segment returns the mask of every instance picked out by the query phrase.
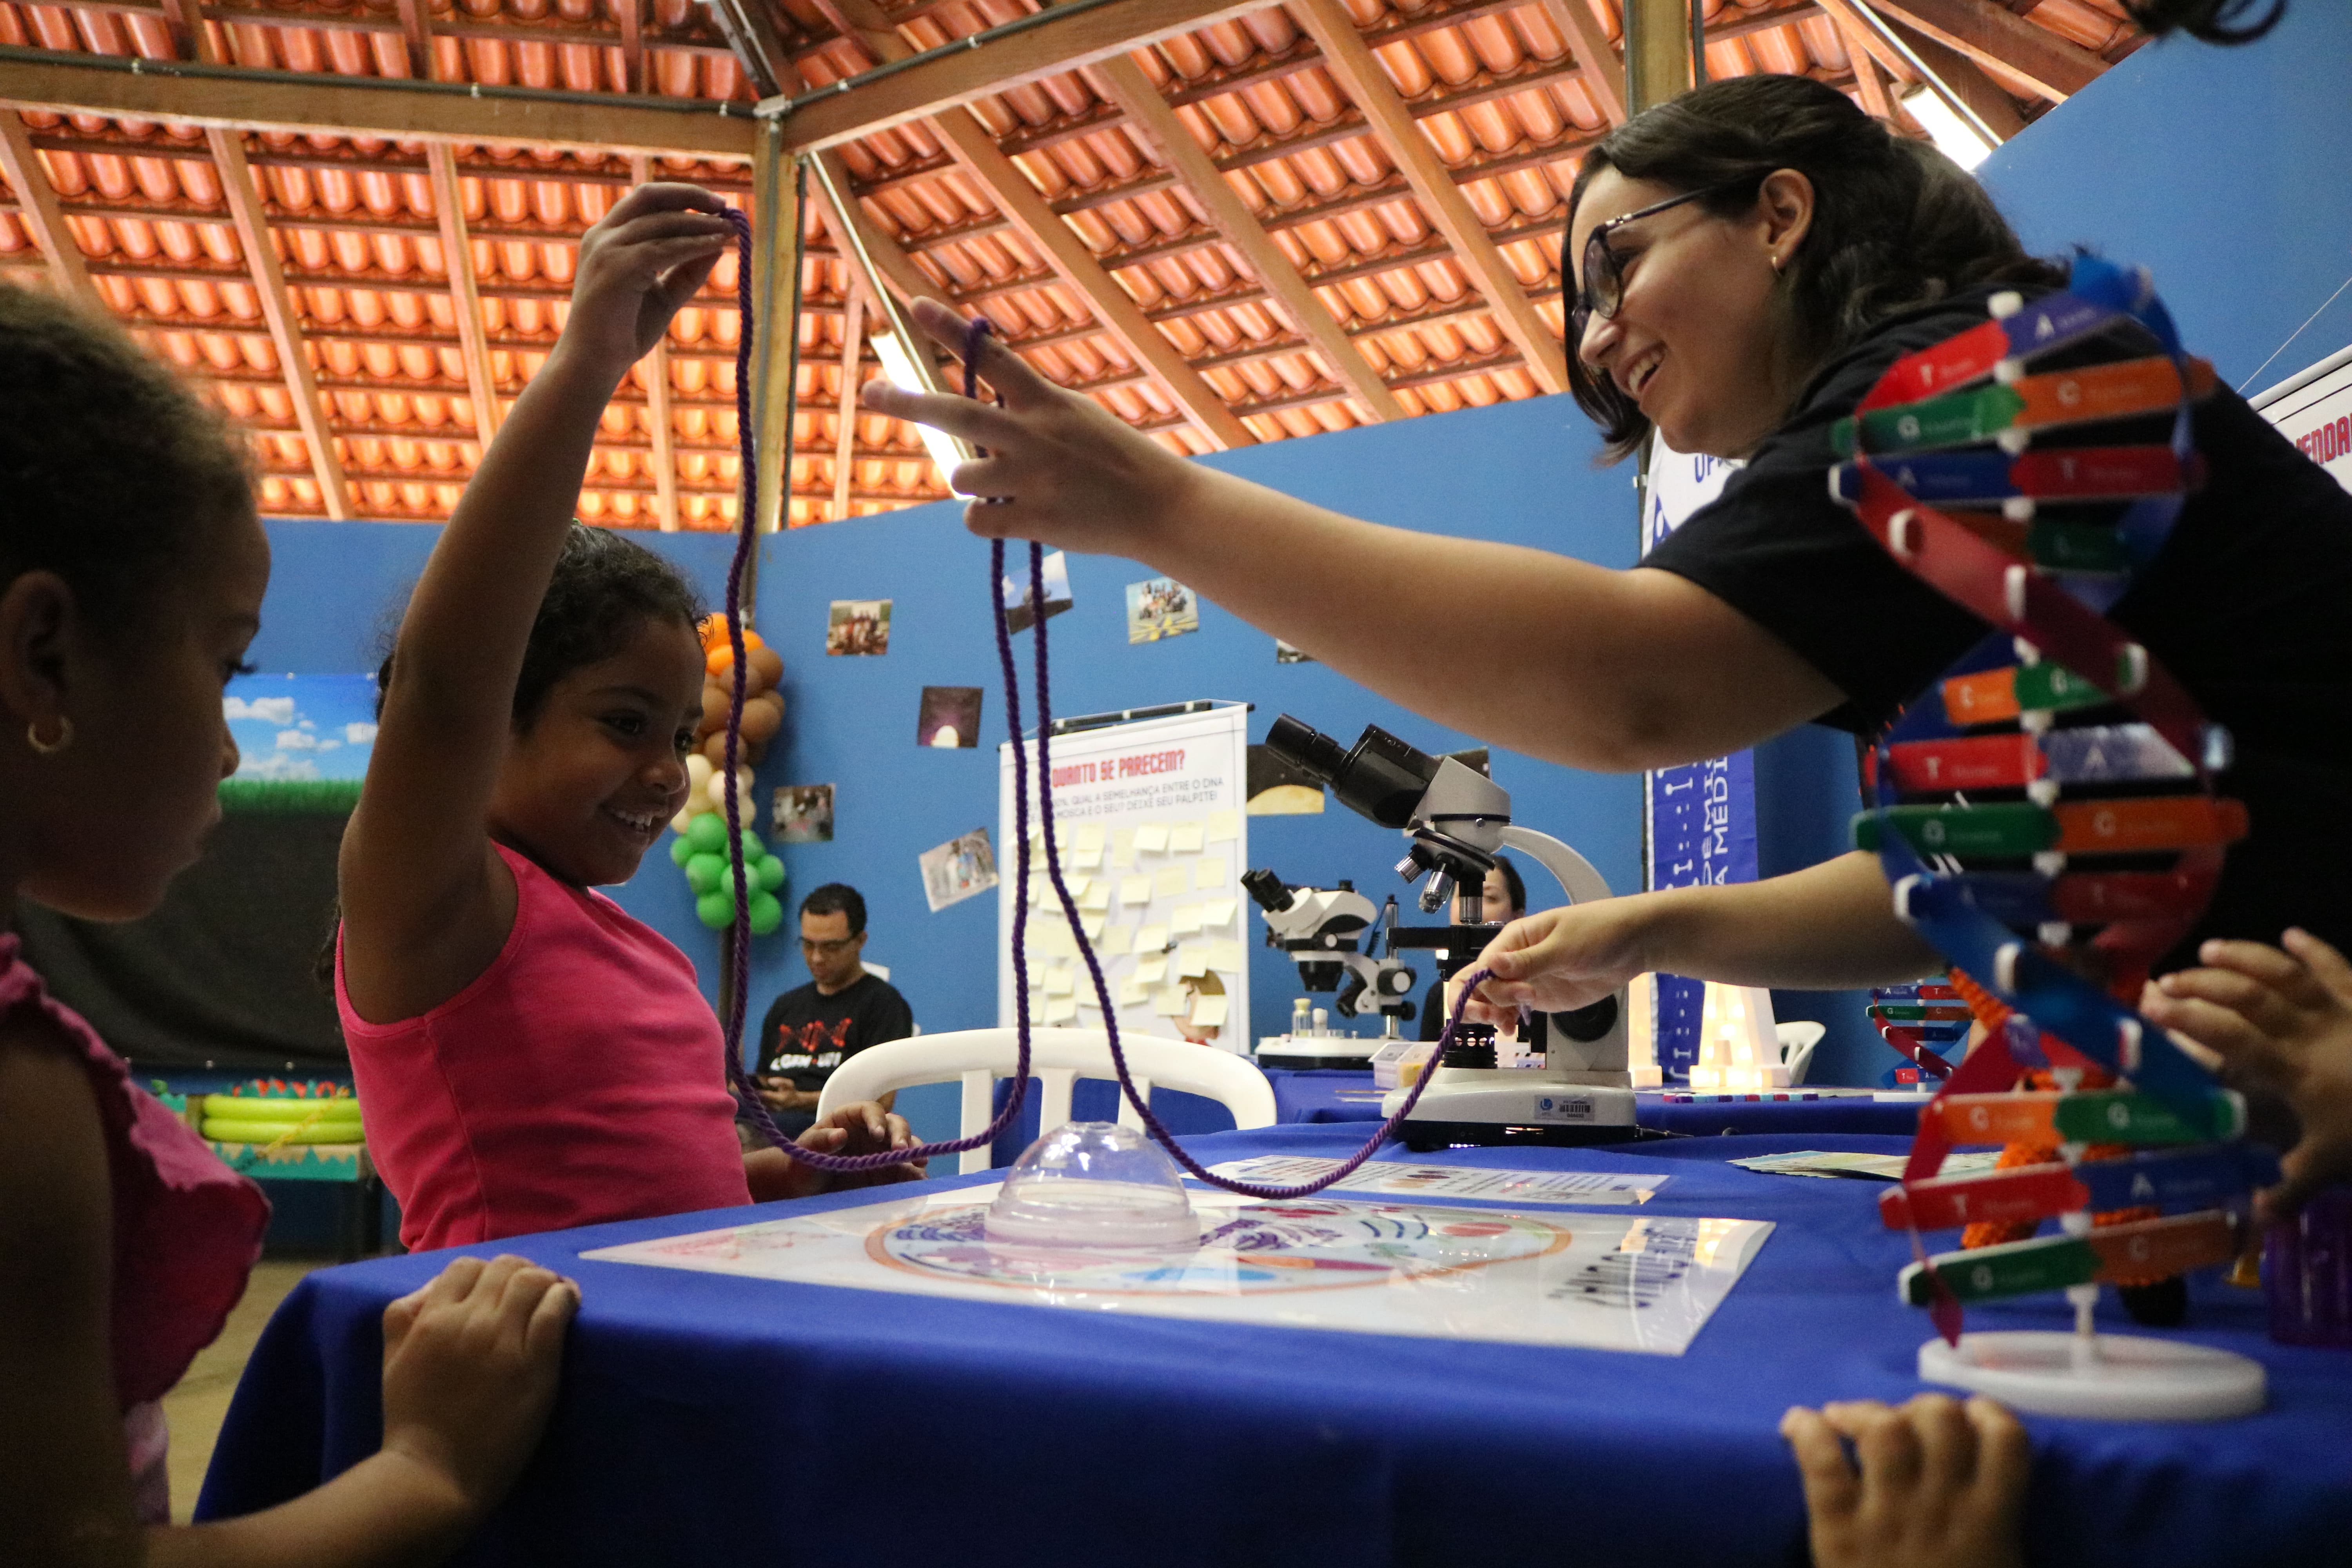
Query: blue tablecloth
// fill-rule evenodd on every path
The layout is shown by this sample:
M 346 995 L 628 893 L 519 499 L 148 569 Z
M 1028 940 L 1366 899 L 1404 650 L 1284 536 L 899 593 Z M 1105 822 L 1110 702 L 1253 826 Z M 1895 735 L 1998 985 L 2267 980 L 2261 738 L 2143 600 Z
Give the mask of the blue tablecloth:
M 1850 1133 L 1909 1135 L 1916 1130 L 1916 1104 L 1883 1102 L 1858 1097 L 1779 1100 L 1764 1100 L 1684 1103 L 1645 1091 L 1637 1097 L 1637 1118 L 1645 1128 L 1696 1135 Z M 1286 1124 L 1380 1121 L 1379 1102 L 1370 1071 L 1264 1069 L 1276 1092 L 1278 1121 Z M 1780 1092 L 1802 1095 L 1802 1088 Z
M 579 1279 L 584 1296 L 548 1440 L 516 1492 L 457 1560 L 465 1563 L 730 1563 L 1183 1564 L 1780 1564 L 1802 1526 L 1800 1489 L 1774 1426 L 1790 1403 L 1910 1396 L 1925 1316 L 1896 1303 L 1894 1281 L 1909 1247 L 1876 1223 L 1874 1183 L 1764 1176 L 1722 1165 L 1726 1157 L 1813 1146 L 1895 1151 L 1897 1139 L 1809 1136 L 1689 1140 L 1642 1151 L 1455 1151 L 1438 1157 L 1467 1163 L 1672 1173 L 1651 1212 L 1771 1219 L 1779 1226 L 1715 1318 L 1681 1358 L 1212 1324 L 789 1284 L 580 1260 L 582 1250 L 773 1215 L 752 1208 L 602 1226 L 503 1245 Z M 2255 1294 L 2200 1280 L 2189 1338 L 2255 1354 L 2271 1368 L 2270 1409 L 2221 1426 L 2156 1426 L 2037 1419 L 2027 1542 L 2032 1562 L 2121 1567 L 2340 1561 L 2352 1534 L 2352 1354 L 2270 1345 Z M 378 1445 L 381 1310 L 435 1273 L 448 1255 L 418 1255 L 315 1272 L 286 1300 L 257 1345 L 222 1433 L 198 1517 L 232 1516 L 280 1501 L 354 1463 Z M 1202 1158 L 1345 1152 L 1361 1129 L 1293 1125 L 1191 1140 Z M 2064 1304 L 2053 1297 L 1977 1311 L 1976 1327 L 2063 1327 Z M 831 1207 L 872 1201 L 854 1192 L 807 1202 Z

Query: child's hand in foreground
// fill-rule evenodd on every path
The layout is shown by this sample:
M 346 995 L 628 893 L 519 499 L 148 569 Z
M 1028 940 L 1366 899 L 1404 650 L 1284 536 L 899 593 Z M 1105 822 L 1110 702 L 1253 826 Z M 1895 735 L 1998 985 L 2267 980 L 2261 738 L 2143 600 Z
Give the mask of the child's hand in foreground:
M 746 1155 L 745 1167 L 755 1203 L 808 1196 L 818 1193 L 925 1179 L 923 1163 L 890 1164 L 858 1173 L 834 1174 L 790 1157 L 788 1150 L 762 1149 Z M 796 1146 L 817 1152 L 852 1156 L 912 1147 L 916 1142 L 906 1121 L 871 1100 L 845 1105 L 798 1136 Z
M 2024 1429 L 1999 1404 L 1979 1395 L 1962 1403 L 1946 1394 L 1922 1394 L 1898 1408 L 1870 1401 L 1826 1405 L 1819 1411 L 1792 1407 L 1780 1426 L 1798 1463 L 1807 1504 L 1811 1557 L 1818 1568 L 2017 1568 L 2022 1563 L 2019 1518 L 2030 1467 L 2030 1446 Z
M 2321 1186 L 2352 1178 L 2352 965 L 2335 948 L 2298 929 L 2284 933 L 2285 951 L 2257 942 L 2212 940 L 2199 949 L 2202 967 L 2165 975 L 2144 991 L 2140 1010 L 2150 1020 L 2217 1054 L 2228 1077 L 2276 1091 L 2286 1100 L 2301 1126 L 2301 1140 L 2282 1157 L 2283 1183 L 2262 1195 L 2260 1211 L 2265 1219 L 2290 1217 Z
M 393 1302 L 383 1312 L 383 1451 L 403 1456 L 447 1483 L 470 1518 L 479 1519 L 504 1496 L 537 1446 L 555 1394 L 564 1337 L 580 1300 L 576 1284 L 518 1257 L 503 1256 L 488 1262 L 470 1257 L 458 1258 L 425 1286 Z

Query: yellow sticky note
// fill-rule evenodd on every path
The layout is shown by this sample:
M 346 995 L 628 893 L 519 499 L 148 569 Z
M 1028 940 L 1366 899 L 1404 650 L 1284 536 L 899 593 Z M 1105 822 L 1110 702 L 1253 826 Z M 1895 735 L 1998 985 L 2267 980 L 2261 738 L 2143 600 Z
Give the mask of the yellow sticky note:
M 1132 907 L 1149 903 L 1153 896 L 1153 880 L 1150 876 L 1135 875 L 1121 878 L 1119 884 L 1119 899 L 1123 904 Z
M 1081 915 L 1081 928 L 1090 942 L 1101 936 L 1105 924 L 1105 917 L 1098 913 L 1088 913 Z
M 1095 1011 L 1100 1011 L 1103 1005 L 1100 997 L 1090 984 L 1077 992 L 1076 999 L 1081 1008 Z
M 1205 974 L 1209 968 L 1209 957 L 1207 952 L 1196 944 L 1186 944 L 1177 956 L 1176 973 L 1181 978 L 1196 978 Z
M 1162 896 L 1179 895 L 1191 889 L 1191 880 L 1188 868 L 1182 865 L 1173 865 L 1162 868 L 1158 873 L 1155 881 L 1155 891 Z
M 1233 811 L 1222 811 L 1211 814 L 1206 820 L 1205 837 L 1207 843 L 1213 844 L 1234 841 L 1238 835 L 1239 814 Z
M 1031 879 L 1029 886 L 1029 900 L 1033 907 L 1050 907 L 1057 901 L 1049 878 L 1043 874 L 1034 874 Z
M 1226 1019 L 1231 998 L 1225 994 L 1200 994 L 1195 998 L 1190 1020 L 1195 1027 L 1204 1028 L 1221 1026 Z
M 1075 957 L 1076 953 L 1076 938 L 1066 924 L 1055 924 L 1038 931 L 1036 943 L 1038 951 L 1054 957 Z
M 1137 931 L 1135 938 L 1135 951 L 1139 953 L 1160 952 L 1168 946 L 1168 928 L 1163 924 L 1145 924 Z
M 1182 986 L 1166 986 L 1158 991 L 1154 997 L 1154 1010 L 1157 1015 L 1169 1017 L 1183 1017 L 1187 1013 L 1190 996 Z
M 1203 847 L 1204 830 L 1202 822 L 1193 821 L 1174 825 L 1170 836 L 1169 847 L 1171 853 L 1188 854 L 1198 853 Z
M 1216 930 L 1229 926 L 1234 915 L 1237 900 L 1230 898 L 1203 900 L 1200 906 L 1202 930 Z
M 1118 1004 L 1122 1006 L 1144 1005 L 1149 1002 L 1151 994 L 1144 981 L 1136 976 L 1129 976 L 1121 984 L 1118 997 Z
M 1228 973 L 1239 973 L 1245 966 L 1241 942 L 1231 939 L 1217 939 L 1206 943 L 1209 968 Z
M 1073 848 L 1066 858 L 1066 862 L 1071 868 L 1090 871 L 1099 868 L 1102 864 L 1104 850 L 1098 846 L 1090 848 L 1083 847 Z
M 1169 830 L 1166 825 L 1155 823 L 1139 826 L 1134 831 L 1133 848 L 1139 853 L 1164 853 L 1169 847 Z
M 1135 928 L 1130 924 L 1108 925 L 1097 942 L 1097 953 L 1106 956 L 1117 956 L 1131 952 Z
M 1045 973 L 1044 990 L 1048 996 L 1069 995 L 1075 991 L 1075 968 L 1064 963 L 1048 969 Z
M 1171 914 L 1170 928 L 1175 934 L 1183 935 L 1196 933 L 1202 929 L 1202 910 L 1198 904 L 1184 904 L 1175 908 Z
M 1077 1005 L 1075 997 L 1055 997 L 1049 999 L 1044 1010 L 1044 1022 L 1048 1025 L 1066 1023 L 1075 1019 L 1077 1013 Z
M 1194 866 L 1194 885 L 1201 889 L 1221 889 L 1228 885 L 1230 874 L 1230 862 L 1222 856 L 1201 858 Z
M 1081 909 L 1087 910 L 1106 910 L 1109 906 L 1112 889 L 1108 878 L 1093 879 L 1078 901 Z
M 1097 822 L 1079 824 L 1074 831 L 1074 846 L 1077 850 L 1099 852 L 1104 847 L 1106 836 L 1103 825 Z
M 1134 864 L 1135 844 L 1135 829 L 1123 827 L 1115 830 L 1112 836 L 1108 863 L 1115 868 L 1129 868 Z
M 1133 979 L 1143 984 L 1157 984 L 1165 979 L 1169 961 L 1165 954 L 1153 954 L 1137 959 Z

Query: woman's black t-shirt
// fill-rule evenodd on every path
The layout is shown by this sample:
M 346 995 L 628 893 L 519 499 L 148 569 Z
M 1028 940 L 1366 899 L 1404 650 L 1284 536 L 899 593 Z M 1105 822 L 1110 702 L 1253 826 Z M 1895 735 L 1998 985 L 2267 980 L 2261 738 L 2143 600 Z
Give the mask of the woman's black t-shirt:
M 2188 500 L 2164 548 L 2107 615 L 2148 648 L 2235 739 L 2238 761 L 2221 784 L 2249 806 L 2252 836 L 2231 849 L 2221 886 L 2200 929 L 2164 966 L 2178 967 L 2203 937 L 2221 935 L 2273 942 L 2293 923 L 2352 952 L 2352 496 L 2225 387 L 2197 406 L 2192 425 L 2208 478 Z M 1827 489 L 1831 427 L 1852 410 L 1894 361 L 1983 322 L 1991 289 L 1978 289 L 1885 321 L 1812 378 L 1790 417 L 1711 502 L 1651 552 L 1643 563 L 1694 581 L 1773 633 L 1838 687 L 1847 700 L 1819 721 L 1858 733 L 1874 733 L 1989 631 L 1986 624 L 1900 567 Z

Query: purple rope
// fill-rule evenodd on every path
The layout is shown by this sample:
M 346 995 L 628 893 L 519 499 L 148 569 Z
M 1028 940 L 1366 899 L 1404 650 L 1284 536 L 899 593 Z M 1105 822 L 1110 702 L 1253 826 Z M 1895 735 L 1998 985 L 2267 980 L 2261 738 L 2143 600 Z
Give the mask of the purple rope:
M 1026 900 L 1016 901 L 1014 962 L 1018 991 L 1019 1051 L 1014 1089 L 998 1116 L 982 1131 L 962 1139 L 857 1155 L 829 1154 L 802 1148 L 778 1128 L 741 1063 L 741 1044 L 747 1015 L 750 944 L 748 886 L 736 777 L 740 760 L 741 719 L 745 704 L 747 652 L 740 615 L 742 584 L 756 536 L 758 481 L 756 434 L 751 409 L 756 314 L 752 289 L 753 238 L 750 220 L 740 208 L 729 207 L 726 214 L 735 231 L 739 259 L 738 301 L 740 322 L 737 360 L 737 403 L 742 484 L 738 536 L 727 579 L 725 616 L 734 663 L 725 749 L 727 787 L 724 794 L 736 913 L 730 929 L 734 980 L 724 1025 L 726 1066 L 730 1088 L 762 1135 L 803 1163 L 835 1173 L 861 1173 L 991 1145 L 1020 1112 L 1028 1074 L 1030 1037 L 1024 948 Z M 1017 777 L 1023 766 L 1018 685 L 1009 643 L 1000 637 Z M 1028 861 L 1026 802 L 1018 802 L 1020 887 L 1026 886 Z M 1003 574 L 1003 545 L 995 545 L 994 572 Z M 789 409 L 784 472 L 789 482 Z M 796 275 L 792 321 L 798 318 Z M 991 611 L 998 610 L 992 577 Z
M 1012 962 L 1015 980 L 1017 1057 L 1012 1093 L 987 1129 L 967 1138 L 856 1156 L 829 1155 L 793 1146 L 776 1127 L 742 1066 L 740 1047 L 747 1007 L 750 908 L 735 780 L 745 690 L 746 651 L 740 616 L 741 584 L 755 538 L 757 490 L 755 437 L 750 406 L 754 335 L 751 226 L 740 209 L 729 208 L 739 248 L 738 413 L 743 485 L 737 545 L 727 581 L 726 616 L 734 664 L 725 754 L 728 784 L 724 791 L 737 915 L 732 927 L 735 978 L 726 1021 L 726 1062 L 730 1083 L 763 1135 L 813 1168 L 837 1173 L 862 1172 L 990 1145 L 1018 1115 L 1025 1094 L 1033 1043 L 1025 963 L 1030 836 L 1017 666 L 999 591 L 1006 563 L 1003 540 L 992 542 L 989 589 L 1014 764 L 1017 849 Z M 1365 1163 L 1411 1115 L 1454 1037 L 1469 996 L 1492 973 L 1483 968 L 1467 976 L 1426 1067 L 1402 1104 L 1348 1161 L 1310 1182 L 1287 1187 L 1247 1183 L 1215 1174 L 1186 1151 L 1152 1110 L 1128 1067 L 1104 973 L 1063 875 L 1051 793 L 1049 661 L 1045 616 L 1034 618 L 1034 668 L 1038 693 L 1037 785 L 1047 873 L 1086 963 L 1104 1018 L 1113 1064 L 1122 1092 L 1150 1134 L 1183 1169 L 1204 1183 L 1240 1195 L 1276 1202 L 1304 1198 L 1332 1186 Z M 992 327 L 985 318 L 975 318 L 967 327 L 963 356 L 963 395 L 978 397 L 978 353 Z M 1045 602 L 1041 542 L 1028 542 L 1031 604 L 1041 612 Z

